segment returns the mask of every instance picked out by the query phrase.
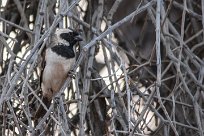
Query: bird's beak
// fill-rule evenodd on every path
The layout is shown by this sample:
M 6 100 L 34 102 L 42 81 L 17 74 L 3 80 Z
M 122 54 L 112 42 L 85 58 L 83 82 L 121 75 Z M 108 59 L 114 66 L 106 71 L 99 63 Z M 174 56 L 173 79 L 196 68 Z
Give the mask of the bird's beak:
M 79 35 L 78 35 L 73 38 L 77 41 L 82 41 L 83 40 L 81 36 Z

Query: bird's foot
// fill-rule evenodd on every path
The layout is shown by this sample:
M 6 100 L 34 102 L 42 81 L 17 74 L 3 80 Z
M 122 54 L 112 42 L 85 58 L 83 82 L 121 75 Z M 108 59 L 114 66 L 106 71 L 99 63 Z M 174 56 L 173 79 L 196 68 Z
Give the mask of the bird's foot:
M 68 72 L 68 76 L 74 79 L 75 79 L 76 75 L 73 70 L 71 70 Z

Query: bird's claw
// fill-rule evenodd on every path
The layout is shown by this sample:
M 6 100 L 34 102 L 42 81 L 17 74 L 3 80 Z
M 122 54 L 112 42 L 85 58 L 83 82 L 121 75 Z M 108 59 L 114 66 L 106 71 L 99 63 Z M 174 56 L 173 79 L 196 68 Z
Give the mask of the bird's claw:
M 68 76 L 74 79 L 75 79 L 76 75 L 73 70 L 71 70 L 68 72 Z

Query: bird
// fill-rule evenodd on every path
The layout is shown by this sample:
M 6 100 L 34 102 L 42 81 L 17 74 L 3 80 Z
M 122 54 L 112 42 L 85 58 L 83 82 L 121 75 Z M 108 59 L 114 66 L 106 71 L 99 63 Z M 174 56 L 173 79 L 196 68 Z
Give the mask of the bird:
M 50 39 L 50 43 L 49 47 L 45 49 L 44 59 L 43 64 L 43 69 L 41 73 L 41 83 L 42 97 L 42 101 L 46 106 L 48 108 L 50 107 L 53 96 L 58 92 L 59 92 L 65 81 L 73 64 L 75 63 L 75 53 L 74 46 L 80 41 L 82 41 L 82 38 L 79 32 L 71 29 L 58 29 L 51 37 Z M 39 119 L 39 118 L 44 116 L 47 111 L 46 111 L 42 105 L 40 105 L 36 112 L 34 116 L 35 119 Z

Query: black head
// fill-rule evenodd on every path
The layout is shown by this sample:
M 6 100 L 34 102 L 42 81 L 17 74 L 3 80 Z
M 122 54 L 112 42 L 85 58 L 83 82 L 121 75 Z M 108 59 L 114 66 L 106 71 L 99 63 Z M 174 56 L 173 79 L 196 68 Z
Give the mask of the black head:
M 59 38 L 57 39 L 62 40 L 58 42 L 61 42 L 65 44 L 68 44 L 70 46 L 74 46 L 78 41 L 82 41 L 82 39 L 79 33 L 78 32 L 67 29 L 63 29 L 61 30 L 57 30 L 61 32 L 58 33 Z

